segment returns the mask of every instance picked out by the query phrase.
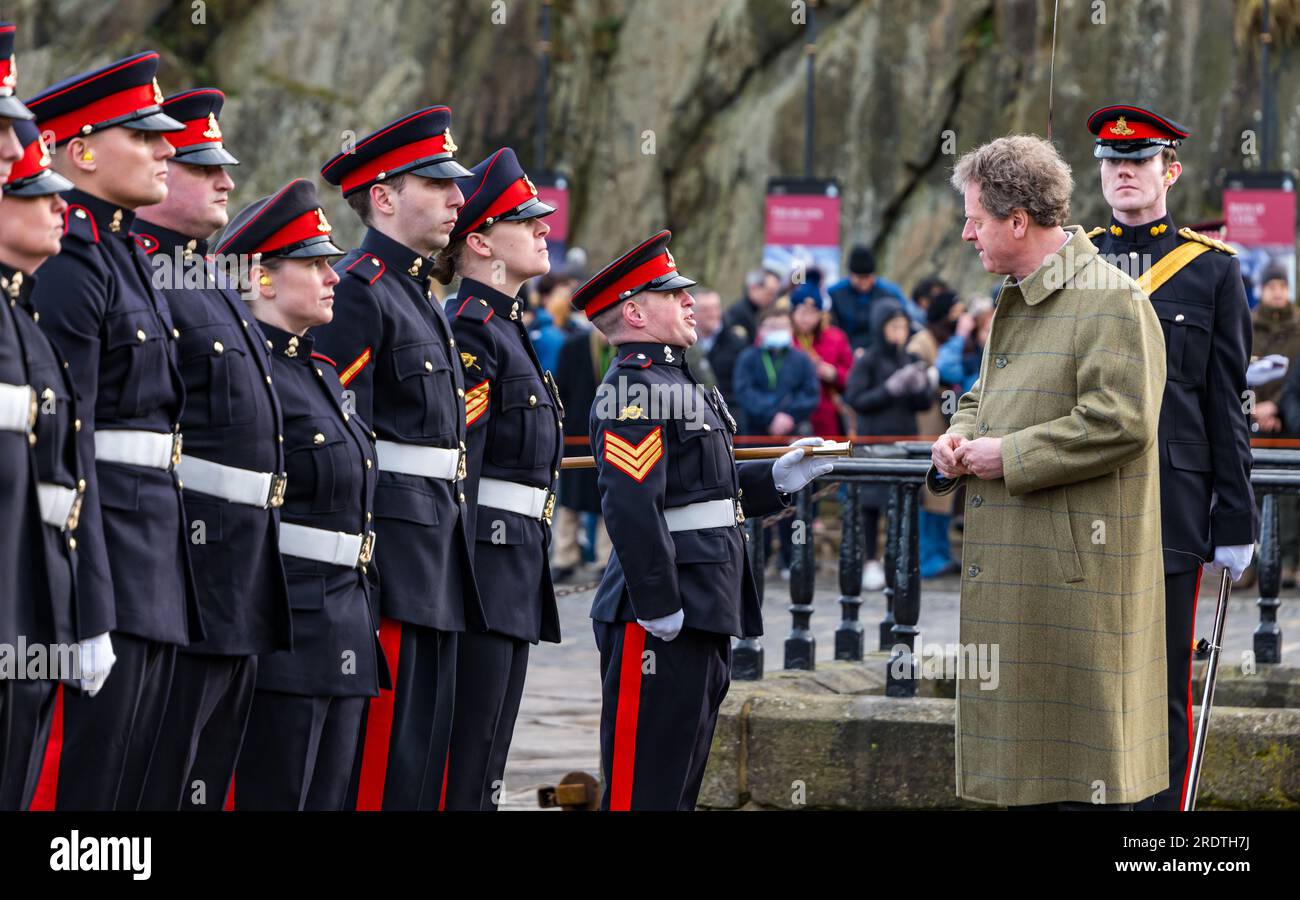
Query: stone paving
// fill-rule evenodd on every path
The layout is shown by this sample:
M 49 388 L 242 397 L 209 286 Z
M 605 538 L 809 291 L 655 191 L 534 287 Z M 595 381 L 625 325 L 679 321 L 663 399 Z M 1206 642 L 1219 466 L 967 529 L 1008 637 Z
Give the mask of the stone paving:
M 531 651 L 526 687 L 506 771 L 505 809 L 537 809 L 537 787 L 555 783 L 569 771 L 582 770 L 598 776 L 600 695 L 599 660 L 588 615 L 593 590 L 588 589 L 565 595 L 558 600 L 563 638 L 562 644 L 538 644 Z M 955 576 L 923 582 L 920 641 L 947 644 L 958 640 L 958 580 Z M 833 563 L 823 563 L 818 571 L 812 623 L 818 662 L 833 659 L 834 631 L 840 620 L 838 581 Z M 764 646 L 768 671 L 782 667 L 783 643 L 790 630 L 788 583 L 769 571 L 766 583 Z M 1236 661 L 1251 647 L 1251 635 L 1259 620 L 1255 588 L 1235 590 L 1226 620 L 1225 659 Z M 1300 594 L 1285 590 L 1278 617 L 1283 634 L 1283 661 L 1300 667 Z M 860 617 L 867 632 L 867 650 L 873 649 L 885 608 L 883 594 L 864 594 Z M 1197 636 L 1208 636 L 1213 618 L 1219 579 L 1205 578 L 1197 606 Z M 594 574 L 576 579 L 579 583 L 597 580 Z

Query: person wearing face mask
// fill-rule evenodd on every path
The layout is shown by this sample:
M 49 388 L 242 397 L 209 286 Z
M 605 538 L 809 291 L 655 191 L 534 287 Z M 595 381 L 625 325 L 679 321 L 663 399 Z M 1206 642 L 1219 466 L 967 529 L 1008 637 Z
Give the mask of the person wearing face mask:
M 81 421 L 94 453 L 82 460 L 87 485 L 79 528 L 77 581 L 79 626 L 96 633 L 114 667 L 96 697 L 63 688 L 35 805 L 81 810 L 135 809 L 168 696 L 177 648 L 202 639 L 204 632 L 189 560 L 190 536 L 176 468 L 183 448 L 180 427 L 185 387 L 177 363 L 177 329 L 143 250 L 131 234 L 136 208 L 161 203 L 167 196 L 168 161 L 176 152 L 164 137 L 185 127 L 161 109 L 164 97 L 156 79 L 158 53 L 145 52 L 55 84 L 28 101 L 42 133 L 54 136 L 53 168 L 75 186 L 63 195 L 69 204 L 61 252 L 44 263 L 32 300 L 42 328 L 65 358 L 81 403 Z
M 313 184 L 300 178 L 238 212 L 222 235 L 215 254 L 237 271 L 247 268 L 244 297 L 270 347 L 272 382 L 282 407 L 287 486 L 280 512 L 279 541 L 292 608 L 293 648 L 259 655 L 256 688 L 234 781 L 232 808 L 256 810 L 341 810 L 347 806 L 366 703 L 387 683 L 378 636 L 373 512 L 378 472 L 371 429 L 346 400 L 332 359 L 315 351 L 311 330 L 331 321 L 339 276 L 328 263 L 343 252 L 333 244 Z
M 845 401 L 857 413 L 857 433 L 860 437 L 906 439 L 916 436 L 916 416 L 933 404 L 938 374 L 930 375 L 931 368 L 905 348 L 910 338 L 910 319 L 898 304 L 876 304 L 871 313 L 876 333 L 867 350 L 856 358 L 846 384 Z M 858 499 L 863 513 L 863 530 L 866 561 L 861 582 L 866 590 L 879 590 L 884 587 L 885 577 L 878 548 L 879 525 L 882 513 L 888 504 L 888 485 L 862 485 Z
M 379 484 L 376 494 L 377 560 L 386 576 L 380 592 L 381 634 L 394 686 L 372 701 L 367 711 L 357 794 L 357 809 L 437 809 L 442 801 L 455 695 L 457 646 L 463 631 L 483 631 L 485 620 L 472 565 L 473 533 L 468 526 L 464 372 L 458 342 L 434 288 L 431 257 L 447 244 L 465 199 L 459 186 L 471 173 L 455 159 L 449 107 L 431 106 L 394 120 L 322 166 L 323 178 L 340 188 L 349 206 L 367 228 L 360 244 L 334 266 L 340 277 L 333 320 L 315 331 L 319 349 L 339 362 L 340 381 L 378 439 Z
M 180 421 L 186 442 L 178 469 L 191 533 L 190 554 L 207 633 L 205 639 L 177 653 L 172 686 L 141 796 L 141 809 L 221 809 L 238 758 L 256 681 L 258 653 L 291 649 L 289 597 L 276 534 L 285 485 L 281 411 L 271 380 L 271 358 L 262 333 L 237 292 L 220 283 L 206 259 L 209 237 L 228 222 L 227 201 L 234 184 L 226 168 L 239 162 L 224 146 L 219 119 L 225 98 L 219 90 L 202 88 L 171 95 L 161 107 L 186 127 L 168 138 L 177 153 L 168 162 L 168 193 L 163 202 L 138 209 L 133 232 L 155 272 L 175 324 L 179 363 L 188 398 Z
M 762 634 L 761 612 L 744 541 L 744 517 L 765 515 L 790 504 L 790 495 L 831 470 L 832 464 L 795 448 L 773 462 L 735 463 L 732 442 L 737 426 L 716 387 L 706 393 L 686 362 L 686 351 L 696 340 L 691 279 L 681 274 L 668 248 L 671 232 L 664 230 L 628 251 L 579 288 L 572 301 L 616 347 L 615 359 L 591 408 L 589 425 L 603 512 L 614 550 L 593 601 L 591 615 L 600 657 L 602 692 L 600 739 L 605 788 L 600 807 L 607 810 L 691 810 L 698 798 L 718 713 L 731 681 L 731 637 Z M 817 445 L 820 437 L 797 440 L 796 446 Z M 808 364 L 813 383 L 808 410 L 816 403 L 816 383 Z M 631 402 L 608 402 L 621 395 Z
M 1130 105 L 1108 105 L 1093 112 L 1086 125 L 1095 137 L 1102 191 L 1112 212 L 1110 224 L 1089 233 L 1101 255 L 1139 283 L 1159 318 L 1167 350 L 1167 376 L 1159 423 L 1160 475 L 1166 614 L 1170 783 L 1156 796 L 1143 802 L 1142 809 L 1179 810 L 1186 790 L 1192 743 L 1191 695 L 1195 610 L 1203 573 L 1227 570 L 1233 580 L 1239 579 L 1253 558 L 1259 526 L 1251 483 L 1250 420 L 1243 400 L 1252 338 L 1250 313 L 1236 253 L 1219 241 L 1175 225 L 1167 205 L 1168 194 L 1183 173 L 1175 150 L 1191 133 L 1185 127 L 1150 110 Z
M 542 370 L 522 320 L 524 303 L 517 297 L 525 281 L 550 271 L 545 218 L 555 209 L 542 201 L 511 148 L 501 148 L 474 167 L 461 188 L 466 198 L 448 244 L 435 261 L 435 274 L 444 284 L 460 273 L 458 295 L 447 304 L 464 370 L 469 482 L 466 489 L 470 534 L 475 535 L 474 568 L 489 630 L 461 635 L 445 809 L 497 810 L 505 793 L 504 770 L 525 680 L 530 643 L 561 640 L 548 553 L 563 442 L 563 408 L 552 373 Z

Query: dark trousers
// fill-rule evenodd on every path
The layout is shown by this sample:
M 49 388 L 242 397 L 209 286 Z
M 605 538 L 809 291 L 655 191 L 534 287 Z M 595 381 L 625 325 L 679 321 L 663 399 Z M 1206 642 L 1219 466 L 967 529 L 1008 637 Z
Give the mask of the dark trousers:
M 238 758 L 256 681 L 257 663 L 256 656 L 226 656 L 186 653 L 183 649 L 177 653 L 169 697 L 140 800 L 141 810 L 176 810 L 182 808 L 220 810 Z
M 495 811 L 505 797 L 504 772 L 525 682 L 530 644 L 526 641 L 494 633 L 467 633 L 461 636 L 457 678 L 456 711 L 452 734 L 446 809 Z
M 700 790 L 719 710 L 731 682 L 731 637 L 685 627 L 673 641 L 667 643 L 650 635 L 637 623 L 593 623 L 601 658 L 602 698 L 600 737 L 605 790 L 600 804 L 604 810 L 693 810 Z
M 35 793 L 52 721 L 58 684 L 53 680 L 0 680 L 0 811 L 27 810 Z
M 437 810 L 442 800 L 454 709 L 458 645 L 461 635 L 384 618 L 379 632 L 395 690 L 383 690 L 369 702 L 359 745 L 358 783 L 354 786 L 357 810 Z
M 1167 675 L 1170 783 L 1164 790 L 1136 804 L 1137 810 L 1181 811 L 1188 778 L 1194 725 L 1190 715 L 1192 700 L 1192 675 L 1195 611 L 1202 571 L 1200 567 L 1190 572 L 1169 574 L 1165 576 Z
M 76 689 L 59 687 L 59 707 L 47 747 L 33 809 L 83 810 L 136 810 L 168 697 L 177 646 L 113 631 L 111 638 L 116 661 L 103 687 L 94 698 Z
M 307 696 L 260 690 L 255 692 L 234 784 L 233 809 L 339 811 L 348 807 L 349 785 L 354 776 L 358 740 L 369 697 Z

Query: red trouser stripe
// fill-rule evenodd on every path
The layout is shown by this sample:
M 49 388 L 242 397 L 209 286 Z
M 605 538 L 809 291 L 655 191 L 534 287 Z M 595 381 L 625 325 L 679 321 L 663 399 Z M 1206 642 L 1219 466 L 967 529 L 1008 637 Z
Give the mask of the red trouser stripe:
M 610 810 L 615 811 L 631 810 L 642 675 L 642 657 L 645 645 L 646 631 L 633 621 L 626 625 L 620 665 L 620 674 L 616 712 L 613 757 L 611 771 Z
M 232 777 L 229 785 L 226 799 L 223 807 L 223 811 L 235 811 L 235 773 L 232 773 Z
M 381 689 L 379 696 L 371 699 L 367 712 L 365 739 L 363 748 L 356 809 L 360 811 L 378 811 L 382 808 L 394 713 L 402 625 L 401 621 L 382 618 L 379 637 L 388 663 L 393 690 Z
M 438 811 L 445 811 L 445 805 L 447 789 L 447 782 L 448 778 L 450 753 L 448 752 L 445 758 L 444 769 L 439 801 L 438 807 Z
M 1190 767 L 1192 754 L 1194 750 L 1194 730 L 1192 712 L 1192 672 L 1194 661 L 1195 629 L 1195 611 L 1204 566 L 1198 569 L 1196 584 L 1192 599 L 1192 627 L 1189 642 L 1194 646 L 1189 658 L 1187 678 L 1187 704 L 1188 752 L 1183 781 L 1180 791 L 1178 809 L 1182 810 L 1184 805 L 1190 777 Z
M 55 704 L 50 733 L 42 763 L 42 767 L 36 791 L 29 809 L 33 811 L 51 811 L 55 809 L 61 753 L 63 741 L 64 686 L 61 682 L 56 689 Z

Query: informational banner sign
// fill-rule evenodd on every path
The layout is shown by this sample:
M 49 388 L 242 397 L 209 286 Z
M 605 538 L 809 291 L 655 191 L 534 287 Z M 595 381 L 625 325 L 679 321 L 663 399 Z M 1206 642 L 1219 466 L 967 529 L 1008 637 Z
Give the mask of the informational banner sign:
M 552 265 L 556 270 L 563 265 L 567 248 L 567 233 L 569 206 L 569 189 L 565 176 L 547 173 L 531 176 L 537 188 L 539 199 L 555 208 L 556 212 L 545 218 L 546 224 L 551 228 L 546 240 Z
M 1257 302 L 1263 273 L 1272 268 L 1286 272 L 1292 300 L 1296 299 L 1296 199 L 1294 179 L 1290 173 L 1253 173 L 1229 173 L 1225 181 L 1223 204 L 1226 222 L 1226 238 L 1237 250 L 1242 272 L 1248 283 L 1252 308 Z
M 765 210 L 765 242 L 762 265 L 788 279 L 803 280 L 803 275 L 814 267 L 822 272 L 822 285 L 828 286 L 840 278 L 840 194 L 838 183 L 832 180 L 798 179 L 772 179 L 768 185 Z

